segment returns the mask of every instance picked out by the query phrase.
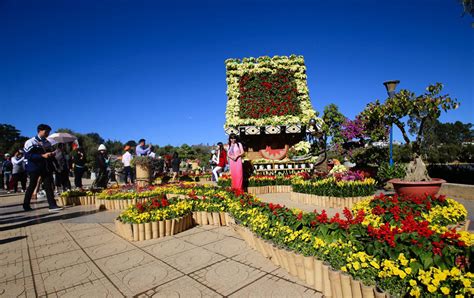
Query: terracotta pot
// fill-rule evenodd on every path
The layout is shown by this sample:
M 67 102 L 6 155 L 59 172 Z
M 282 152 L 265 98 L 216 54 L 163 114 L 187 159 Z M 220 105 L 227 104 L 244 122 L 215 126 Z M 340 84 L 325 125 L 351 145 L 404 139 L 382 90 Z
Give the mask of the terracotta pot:
M 149 240 L 152 239 L 152 226 L 151 222 L 149 222 L 144 224 L 144 235 L 145 233 L 144 238 L 145 240 Z
M 163 220 L 158 222 L 158 229 L 159 237 L 161 238 L 165 236 L 165 220 L 164 222 Z
M 446 181 L 442 179 L 438 178 L 432 178 L 432 181 L 414 181 L 416 182 L 405 181 L 398 179 L 392 179 L 387 182 L 392 183 L 397 194 L 401 195 L 414 196 L 416 197 L 423 196 L 426 194 L 432 196 L 436 195 L 440 189 L 443 183 L 446 183 Z
M 314 287 L 317 291 L 322 292 L 324 288 L 323 283 L 323 268 L 322 270 L 323 261 L 314 258 Z
M 351 278 L 351 287 L 352 297 L 355 298 L 362 298 L 361 282 L 358 280 L 354 280 L 356 279 Z

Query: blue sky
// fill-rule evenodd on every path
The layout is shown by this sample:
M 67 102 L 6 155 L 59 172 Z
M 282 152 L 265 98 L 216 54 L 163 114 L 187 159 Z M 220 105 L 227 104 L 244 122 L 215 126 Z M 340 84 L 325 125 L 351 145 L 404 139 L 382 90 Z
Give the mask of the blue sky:
M 283 1 L 50 1 L 0 0 L 0 122 L 15 125 L 25 135 L 34 135 L 36 124 L 44 122 L 55 128 L 69 128 L 82 133 L 98 132 L 102 137 L 124 141 L 143 138 L 158 145 L 212 143 L 225 139 L 223 128 L 226 104 L 225 59 L 230 58 L 299 54 L 305 56 L 310 94 L 314 108 L 321 112 L 326 105 L 335 102 L 346 116 L 353 118 L 369 101 L 387 98 L 382 81 L 393 79 L 401 80 L 399 87 L 421 93 L 429 83 L 440 82 L 445 84 L 445 92 L 460 100 L 461 108 L 442 115 L 441 121 L 474 122 L 474 32 L 471 15 L 461 17 L 462 8 L 457 0 L 387 1 Z M 397 132 L 395 139 L 402 139 Z

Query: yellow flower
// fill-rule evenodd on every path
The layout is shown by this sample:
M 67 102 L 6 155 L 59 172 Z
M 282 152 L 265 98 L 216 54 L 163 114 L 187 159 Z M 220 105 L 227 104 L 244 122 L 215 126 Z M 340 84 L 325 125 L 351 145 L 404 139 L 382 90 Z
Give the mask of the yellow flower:
M 428 290 L 431 294 L 432 293 L 436 292 L 437 289 L 438 288 L 432 285 L 430 285 L 428 286 Z
M 380 269 L 380 267 L 378 263 L 373 260 L 373 261 L 370 262 L 370 263 L 374 268 L 379 269 Z
M 410 291 L 410 295 L 415 297 L 419 297 L 420 295 L 420 291 L 419 287 L 417 287 L 415 288 Z
M 444 295 L 448 295 L 450 292 L 449 288 L 445 287 L 441 287 L 440 289 L 441 291 Z
M 360 263 L 359 262 L 355 262 L 354 261 L 353 266 L 355 270 L 359 270 L 360 268 Z
M 346 272 L 347 272 L 347 270 L 346 266 L 342 266 L 344 267 L 341 267 L 341 271 Z
M 411 279 L 409 282 L 409 284 L 413 287 L 415 287 L 417 284 L 416 280 Z
M 411 274 L 412 273 L 412 269 L 409 267 L 408 267 L 404 269 L 405 273 L 407 274 Z
M 468 279 L 463 278 L 461 279 L 463 284 L 465 288 L 469 288 L 471 285 L 471 281 Z

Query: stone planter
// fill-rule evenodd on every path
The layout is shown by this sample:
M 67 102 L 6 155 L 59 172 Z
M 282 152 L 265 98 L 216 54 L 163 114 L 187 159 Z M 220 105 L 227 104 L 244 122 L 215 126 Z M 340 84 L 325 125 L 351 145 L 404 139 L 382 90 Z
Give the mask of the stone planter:
M 330 267 L 329 274 L 329 280 L 330 278 L 332 296 L 335 297 L 343 297 L 342 291 L 341 280 L 341 271 L 335 270 L 334 270 L 331 268 Z
M 318 259 L 314 258 L 314 287 L 317 291 L 322 292 L 323 292 L 324 288 L 323 283 L 323 261 L 322 261 Z
M 318 206 L 326 208 L 346 208 L 351 209 L 354 204 L 364 200 L 369 199 L 373 197 L 373 195 L 360 197 L 336 197 L 320 196 L 309 194 L 299 193 L 295 192 L 291 192 L 290 195 L 291 200 L 306 204 Z
M 150 183 L 150 169 L 141 165 L 137 164 L 136 167 L 136 181 L 138 186 L 141 187 L 145 187 L 149 185 Z
M 375 298 L 374 289 L 374 287 L 372 286 L 367 286 L 363 284 L 361 284 L 362 296 L 364 298 Z
M 150 222 L 146 223 L 144 223 L 144 235 L 145 233 L 144 238 L 145 240 L 149 240 L 152 239 L 152 223 Z

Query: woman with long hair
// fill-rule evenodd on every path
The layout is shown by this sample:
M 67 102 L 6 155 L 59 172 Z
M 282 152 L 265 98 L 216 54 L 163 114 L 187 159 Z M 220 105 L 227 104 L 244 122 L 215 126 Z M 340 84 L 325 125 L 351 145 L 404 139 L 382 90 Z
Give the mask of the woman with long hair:
M 218 182 L 219 175 L 222 171 L 227 163 L 227 154 L 226 150 L 225 150 L 222 142 L 218 142 L 217 145 L 217 149 L 216 153 L 217 159 L 217 164 L 212 171 L 215 181 Z
M 231 175 L 232 185 L 232 189 L 243 191 L 243 173 L 242 158 L 244 151 L 242 144 L 238 140 L 236 134 L 229 134 L 229 147 L 228 152 L 230 169 Z

